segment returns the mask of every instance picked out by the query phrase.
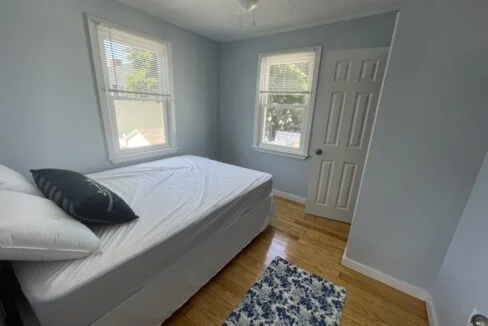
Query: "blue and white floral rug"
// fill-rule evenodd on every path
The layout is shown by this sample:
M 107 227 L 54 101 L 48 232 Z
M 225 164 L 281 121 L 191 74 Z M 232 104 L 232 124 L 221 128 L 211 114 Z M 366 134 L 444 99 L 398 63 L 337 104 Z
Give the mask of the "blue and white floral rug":
M 346 291 L 343 287 L 338 286 L 294 265 L 277 256 L 270 264 L 258 280 L 247 293 L 239 305 L 223 324 L 228 326 L 235 325 L 311 325 L 338 326 L 345 303 Z

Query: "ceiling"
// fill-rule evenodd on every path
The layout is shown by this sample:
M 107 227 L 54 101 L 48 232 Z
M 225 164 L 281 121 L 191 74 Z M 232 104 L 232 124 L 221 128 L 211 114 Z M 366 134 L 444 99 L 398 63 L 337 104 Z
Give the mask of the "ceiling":
M 362 17 L 398 9 L 400 0 L 261 0 L 255 12 L 256 16 L 256 25 L 253 25 L 253 12 L 243 12 L 239 5 L 237 0 L 117 0 L 119 1 L 184 28 L 206 36 L 214 40 L 224 42 L 248 38 L 304 28 L 342 20 Z M 242 22 L 239 21 L 242 12 Z

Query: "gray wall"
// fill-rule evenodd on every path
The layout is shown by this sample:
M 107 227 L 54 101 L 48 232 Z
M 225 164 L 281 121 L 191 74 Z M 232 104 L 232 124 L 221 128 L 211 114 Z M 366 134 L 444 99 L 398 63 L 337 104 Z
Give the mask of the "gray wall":
M 487 199 L 488 189 L 488 154 L 485 159 L 454 236 L 431 292 L 439 320 L 439 325 L 446 326 L 466 325 L 473 307 L 477 308 L 478 312 L 488 315 L 488 302 L 487 298 L 488 288 L 487 274 L 488 268 L 488 242 L 486 234 L 488 229 L 488 203 Z
M 0 2 L 0 162 L 25 174 L 29 168 L 48 167 L 68 168 L 86 172 L 112 167 L 107 158 L 104 138 L 91 66 L 91 61 L 82 13 L 87 13 L 172 42 L 174 67 L 177 134 L 181 153 L 215 156 L 218 122 L 220 44 L 169 24 L 115 1 L 93 0 L 18 0 Z
M 253 138 L 258 52 L 270 51 L 323 44 L 321 71 L 323 71 L 326 54 L 328 50 L 376 47 L 387 46 L 390 42 L 396 13 L 391 13 L 354 20 L 270 36 L 223 44 L 221 46 L 220 130 L 219 157 L 223 161 L 271 173 L 276 189 L 306 198 L 309 161 L 293 159 L 255 151 L 251 147 Z M 319 75 L 318 94 L 316 102 L 316 108 L 325 105 L 326 97 L 320 96 L 322 83 Z
M 487 69 L 486 58 L 488 54 L 485 34 L 488 29 L 486 17 L 487 2 L 482 0 L 432 0 L 408 0 L 402 7 L 395 41 L 386 78 L 362 185 L 352 226 L 346 255 L 351 259 L 428 290 L 434 281 L 471 190 L 488 145 L 488 114 Z

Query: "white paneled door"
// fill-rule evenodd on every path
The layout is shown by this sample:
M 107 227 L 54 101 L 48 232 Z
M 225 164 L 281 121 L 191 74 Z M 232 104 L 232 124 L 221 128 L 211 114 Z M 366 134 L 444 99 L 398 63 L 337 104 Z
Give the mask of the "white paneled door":
M 312 160 L 309 176 L 309 186 L 306 207 L 307 213 L 324 217 L 350 222 L 354 212 L 355 205 L 370 139 L 374 118 L 388 54 L 388 48 L 375 48 L 340 51 L 328 51 L 326 61 L 325 72 L 323 76 L 322 89 L 318 89 L 319 96 L 326 96 L 325 106 L 316 108 L 314 117 L 310 152 Z

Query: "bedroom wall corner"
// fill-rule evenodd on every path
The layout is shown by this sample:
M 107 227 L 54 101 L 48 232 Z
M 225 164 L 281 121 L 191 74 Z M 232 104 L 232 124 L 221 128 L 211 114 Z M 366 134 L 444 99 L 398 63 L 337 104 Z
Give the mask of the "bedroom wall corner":
M 439 321 L 438 325 L 448 326 L 465 325 L 475 307 L 480 314 L 488 315 L 488 302 L 485 297 L 488 292 L 488 282 L 486 282 L 486 271 L 488 267 L 488 243 L 486 239 L 486 230 L 488 230 L 488 220 L 487 216 L 488 204 L 485 197 L 488 192 L 488 152 L 487 152 L 470 196 L 447 252 L 431 291 L 432 295 L 432 302 L 435 302 L 436 313 Z
M 396 12 L 390 12 L 384 14 L 357 19 L 268 36 L 221 44 L 220 118 L 219 145 L 220 150 L 219 159 L 225 162 L 270 173 L 273 175 L 274 186 L 276 190 L 306 199 L 308 179 L 309 160 L 294 159 L 256 151 L 252 149 L 253 135 L 258 57 L 258 53 L 262 52 L 311 46 L 322 45 L 321 71 L 324 70 L 327 51 L 346 49 L 379 47 L 388 46 L 390 43 L 396 16 Z M 325 105 L 318 99 L 315 104 L 316 108 Z M 320 73 L 317 92 L 322 88 Z

